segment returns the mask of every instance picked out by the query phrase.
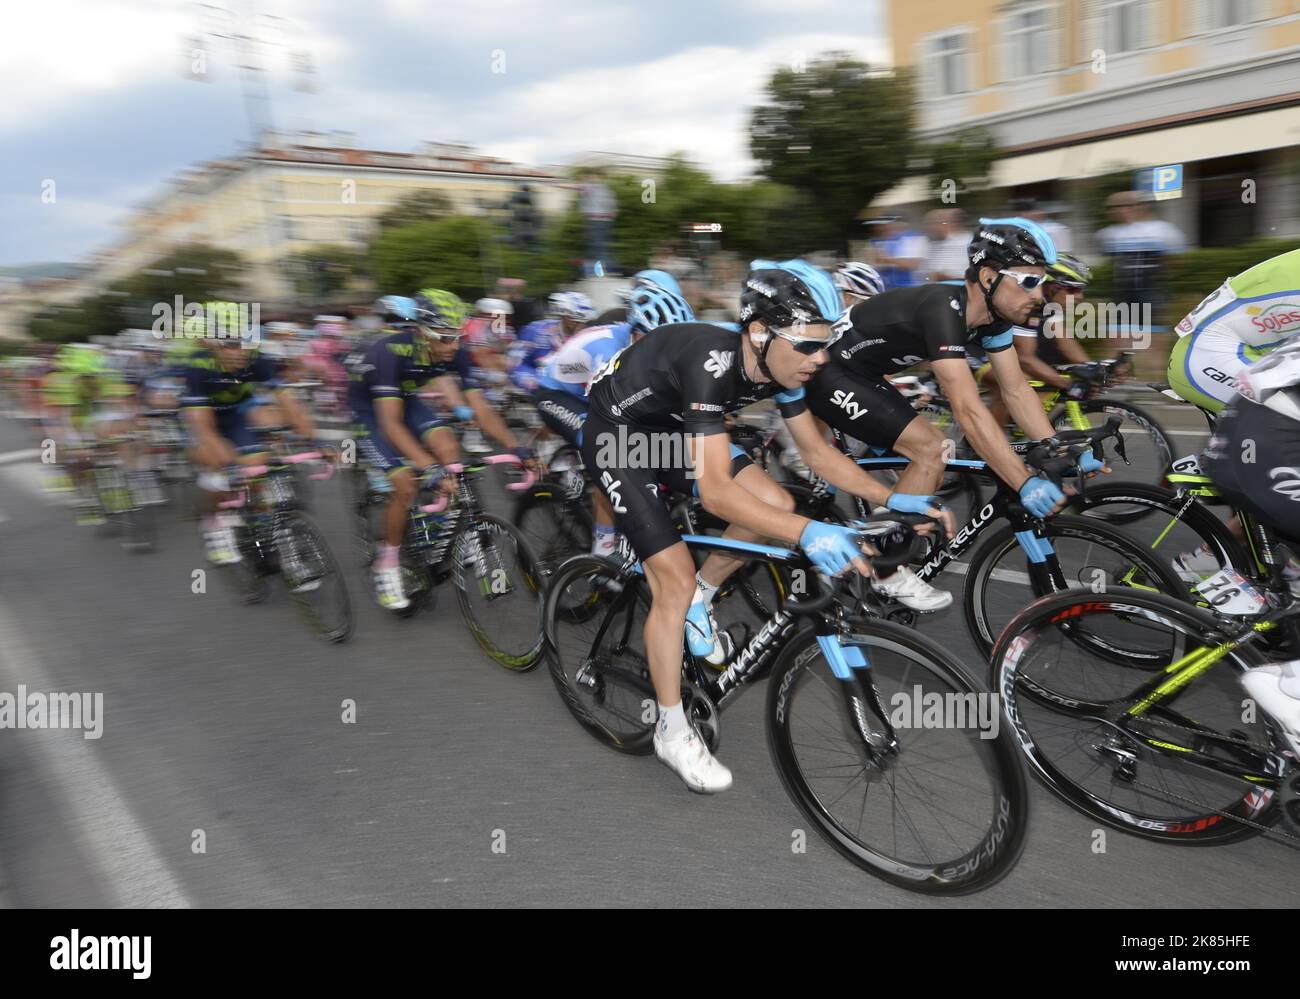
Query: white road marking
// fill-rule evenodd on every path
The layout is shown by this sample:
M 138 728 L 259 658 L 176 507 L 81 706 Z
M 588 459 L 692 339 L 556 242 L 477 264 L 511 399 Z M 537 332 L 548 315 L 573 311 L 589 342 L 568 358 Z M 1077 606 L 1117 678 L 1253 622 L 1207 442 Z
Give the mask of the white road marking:
M 125 798 L 102 763 L 94 743 L 75 731 L 28 732 L 26 742 L 64 798 L 74 832 L 102 876 L 103 886 L 114 907 L 192 908 L 191 901 L 154 846 L 147 832 L 125 804 Z M 20 681 L 30 690 L 50 692 L 61 689 L 45 666 L 8 608 L 0 603 L 0 677 L 5 681 L 3 689 L 14 693 Z M 106 711 L 106 723 L 111 725 L 111 716 Z M 16 738 L 11 730 L 6 737 Z

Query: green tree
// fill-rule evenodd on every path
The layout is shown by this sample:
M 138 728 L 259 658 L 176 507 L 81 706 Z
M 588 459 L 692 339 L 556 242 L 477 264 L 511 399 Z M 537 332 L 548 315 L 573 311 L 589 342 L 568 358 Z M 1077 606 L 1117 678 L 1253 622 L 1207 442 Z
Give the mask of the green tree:
M 454 211 L 451 201 L 445 193 L 435 190 L 419 190 L 404 195 L 377 218 L 376 222 L 379 232 L 420 222 L 435 221 L 452 215 Z
M 285 268 L 291 276 L 295 289 L 299 294 L 319 300 L 325 299 L 344 289 L 354 277 L 364 274 L 366 270 L 365 255 L 347 246 L 335 244 L 318 244 L 288 255 L 285 259 Z
M 827 53 L 800 71 L 786 67 L 774 72 L 766 87 L 767 102 L 753 109 L 750 126 L 750 149 L 765 178 L 803 192 L 812 210 L 818 237 L 827 248 L 843 248 L 849 239 L 861 235 L 859 215 L 876 196 L 894 186 L 911 171 L 909 159 L 913 152 L 913 89 L 908 75 L 873 72 L 869 66 L 843 53 Z

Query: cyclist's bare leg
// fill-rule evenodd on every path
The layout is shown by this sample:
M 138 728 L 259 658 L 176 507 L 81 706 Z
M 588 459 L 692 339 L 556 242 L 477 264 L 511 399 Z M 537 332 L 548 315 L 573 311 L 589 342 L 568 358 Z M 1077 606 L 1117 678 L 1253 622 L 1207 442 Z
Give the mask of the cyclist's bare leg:
M 685 543 L 679 542 L 643 561 L 643 568 L 651 590 L 652 601 L 644 629 L 644 640 L 652 680 L 659 705 L 671 707 L 680 703 L 680 684 L 682 665 L 683 637 L 687 611 L 696 592 L 694 562 Z
M 794 512 L 795 499 L 761 468 L 755 465 L 750 465 L 742 469 L 733 480 L 766 504 L 788 512 Z M 746 560 L 714 552 L 709 554 L 701 568 L 700 577 L 710 585 L 718 586 Z M 745 542 L 757 543 L 767 540 L 755 533 L 732 524 L 724 532 L 724 537 Z

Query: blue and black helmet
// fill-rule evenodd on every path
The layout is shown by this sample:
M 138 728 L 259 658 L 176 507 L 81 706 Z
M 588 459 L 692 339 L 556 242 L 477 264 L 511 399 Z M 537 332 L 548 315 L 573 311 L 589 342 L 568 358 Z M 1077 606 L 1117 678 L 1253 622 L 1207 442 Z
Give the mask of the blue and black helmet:
M 1022 217 L 1010 217 L 995 219 L 980 219 L 978 228 L 968 247 L 969 262 L 973 267 L 986 266 L 997 268 L 1020 265 L 1047 267 L 1056 262 L 1057 250 L 1051 237 L 1039 223 Z
M 833 322 L 838 318 L 842 310 L 839 292 L 829 274 L 799 258 L 781 262 L 759 259 L 751 262 L 751 270 L 742 289 L 740 300 L 740 319 L 742 327 L 756 319 L 769 326 L 781 328 L 794 325 Z

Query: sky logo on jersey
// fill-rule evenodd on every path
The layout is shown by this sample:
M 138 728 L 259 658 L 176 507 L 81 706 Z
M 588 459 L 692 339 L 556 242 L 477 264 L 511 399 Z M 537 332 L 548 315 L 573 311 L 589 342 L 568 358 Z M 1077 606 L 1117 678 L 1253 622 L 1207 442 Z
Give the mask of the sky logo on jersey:
M 895 357 L 890 359 L 894 363 L 905 368 L 921 362 L 923 358 L 913 355 L 908 354 L 901 358 Z
M 854 392 L 846 392 L 842 390 L 836 390 L 832 395 L 831 400 L 832 404 L 844 410 L 851 420 L 855 420 L 868 413 L 868 408 L 854 401 Z
M 1300 305 L 1293 303 L 1276 303 L 1262 309 L 1253 306 L 1247 309 L 1253 327 L 1261 332 L 1274 333 L 1284 333 L 1300 330 Z
M 734 356 L 734 351 L 728 351 L 710 350 L 708 359 L 704 362 L 704 368 L 716 379 L 721 378 L 730 367 Z

